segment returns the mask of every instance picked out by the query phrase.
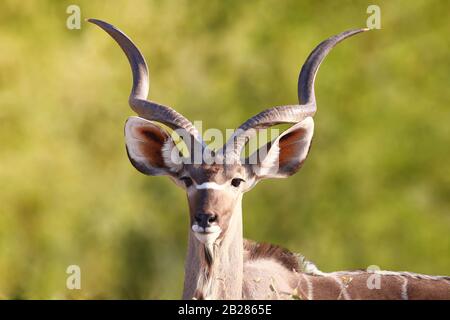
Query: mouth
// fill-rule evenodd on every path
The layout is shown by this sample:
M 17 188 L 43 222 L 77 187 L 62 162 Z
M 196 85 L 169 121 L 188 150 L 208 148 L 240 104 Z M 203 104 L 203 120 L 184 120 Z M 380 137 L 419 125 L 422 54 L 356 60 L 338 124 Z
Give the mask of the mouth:
M 214 242 L 219 236 L 222 230 L 221 229 L 218 225 L 214 225 L 204 228 L 196 224 L 192 224 L 192 230 L 194 233 L 194 235 L 201 243 L 206 244 L 210 244 Z

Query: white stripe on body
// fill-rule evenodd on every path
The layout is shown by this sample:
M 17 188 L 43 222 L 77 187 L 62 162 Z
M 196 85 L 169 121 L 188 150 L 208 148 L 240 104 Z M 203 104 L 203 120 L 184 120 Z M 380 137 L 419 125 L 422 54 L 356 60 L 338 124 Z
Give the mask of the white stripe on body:
M 313 286 L 310 280 L 307 276 L 302 274 L 302 276 L 306 283 L 307 287 L 307 300 L 313 300 Z
M 401 296 L 402 300 L 408 300 L 408 278 L 401 276 L 399 277 L 403 280 Z
M 341 278 L 339 276 L 331 275 L 331 277 L 339 286 L 341 291 L 337 299 L 338 300 L 340 300 L 341 296 L 343 296 L 345 300 L 351 300 L 351 299 L 347 291 L 347 286 L 348 284 L 343 282 Z

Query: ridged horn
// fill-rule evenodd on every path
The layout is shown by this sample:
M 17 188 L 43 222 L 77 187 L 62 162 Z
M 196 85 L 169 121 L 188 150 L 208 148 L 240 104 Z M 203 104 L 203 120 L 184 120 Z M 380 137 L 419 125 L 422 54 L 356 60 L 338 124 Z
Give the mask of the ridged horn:
M 317 109 L 314 88 L 315 78 L 320 65 L 324 59 L 334 46 L 345 39 L 362 32 L 370 30 L 366 28 L 363 29 L 349 30 L 329 38 L 318 45 L 311 53 L 306 60 L 300 72 L 298 83 L 298 91 L 299 105 L 291 105 L 279 106 L 267 109 L 250 118 L 239 126 L 223 148 L 228 158 L 239 159 L 242 149 L 250 138 L 256 133 L 256 130 L 270 127 L 278 124 L 289 123 L 297 123 L 303 120 L 307 117 L 314 116 Z

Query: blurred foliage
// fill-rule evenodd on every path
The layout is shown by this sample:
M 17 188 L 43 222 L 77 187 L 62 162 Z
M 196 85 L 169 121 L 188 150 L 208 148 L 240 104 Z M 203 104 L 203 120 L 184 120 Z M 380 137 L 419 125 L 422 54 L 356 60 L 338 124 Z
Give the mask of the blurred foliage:
M 187 207 L 184 193 L 164 177 L 145 177 L 130 165 L 123 146 L 123 123 L 132 112 L 127 105 L 131 76 L 127 60 L 114 42 L 100 29 L 83 21 L 81 30 L 66 29 L 66 7 L 75 1 L 24 1 L 4 0 L 0 3 L 0 122 L 0 298 L 180 298 L 188 227 Z M 402 1 L 376 1 L 382 12 L 382 30 L 359 35 L 334 49 L 319 71 L 316 88 L 319 109 L 312 151 L 303 169 L 294 178 L 261 182 L 244 200 L 244 236 L 256 240 L 276 243 L 306 255 L 325 271 L 362 268 L 375 264 L 384 269 L 405 270 L 433 274 L 450 273 L 450 165 L 449 18 L 449 1 Z M 295 103 L 298 72 L 308 53 L 322 40 L 345 29 L 365 26 L 367 6 L 374 1 L 76 1 L 81 8 L 82 18 L 95 17 L 111 22 L 129 34 L 144 52 L 151 70 L 151 99 L 175 107 L 192 120 L 203 120 L 204 128 L 232 128 L 265 107 Z M 66 290 L 66 267 L 71 264 L 81 265 L 82 291 Z

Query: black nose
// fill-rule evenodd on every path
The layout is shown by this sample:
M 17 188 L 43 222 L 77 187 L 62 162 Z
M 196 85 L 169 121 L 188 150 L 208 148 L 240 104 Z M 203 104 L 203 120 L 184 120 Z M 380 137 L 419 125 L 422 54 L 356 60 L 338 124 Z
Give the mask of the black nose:
M 208 214 L 200 213 L 202 214 L 198 214 L 195 216 L 195 220 L 199 226 L 205 228 L 210 226 L 213 222 L 217 221 L 217 215 L 212 214 Z

